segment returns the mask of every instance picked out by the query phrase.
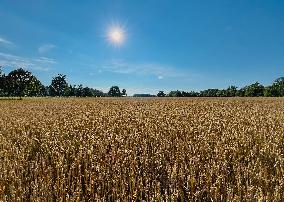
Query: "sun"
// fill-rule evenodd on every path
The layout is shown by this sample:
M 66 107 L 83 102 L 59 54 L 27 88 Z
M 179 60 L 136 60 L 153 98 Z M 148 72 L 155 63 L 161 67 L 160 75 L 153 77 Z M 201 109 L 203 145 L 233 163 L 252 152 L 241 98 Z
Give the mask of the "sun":
M 117 44 L 121 44 L 123 42 L 124 38 L 124 36 L 123 31 L 118 28 L 114 28 L 116 29 L 110 30 L 109 34 L 109 38 L 113 43 Z
M 107 34 L 107 38 L 110 43 L 116 46 L 121 46 L 125 41 L 126 35 L 125 31 L 122 26 L 117 25 L 116 26 L 112 26 L 108 29 Z

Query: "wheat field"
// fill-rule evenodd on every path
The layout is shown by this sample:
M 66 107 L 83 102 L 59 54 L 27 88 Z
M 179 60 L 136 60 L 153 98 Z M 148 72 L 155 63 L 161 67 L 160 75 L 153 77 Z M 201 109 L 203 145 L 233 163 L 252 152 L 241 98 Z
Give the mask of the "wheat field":
M 284 201 L 284 98 L 177 98 L 151 99 L 127 98 L 59 99 L 40 99 L 6 100 L 0 101 L 0 201 L 260 201 Z

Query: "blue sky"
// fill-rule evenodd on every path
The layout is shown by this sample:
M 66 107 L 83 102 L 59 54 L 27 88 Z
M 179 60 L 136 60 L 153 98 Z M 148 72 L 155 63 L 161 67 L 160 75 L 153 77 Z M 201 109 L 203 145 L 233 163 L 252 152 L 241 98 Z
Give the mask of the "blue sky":
M 284 75 L 284 0 L 176 0 L 145 0 L 141 1 L 125 0 L 106 1 L 92 0 L 77 1 L 61 0 L 0 0 L 0 65 L 5 66 L 5 72 L 9 72 L 13 67 L 23 67 L 33 72 L 45 85 L 49 85 L 52 77 L 60 73 L 67 75 L 70 84 L 81 84 L 106 91 L 113 85 L 117 85 L 122 88 L 126 88 L 129 94 L 138 93 L 155 93 L 159 90 L 200 90 L 208 88 L 225 88 L 232 84 L 239 87 L 258 81 L 266 86 L 275 79 Z M 110 43 L 106 37 L 109 29 L 114 23 L 124 29 L 125 41 L 118 47 Z

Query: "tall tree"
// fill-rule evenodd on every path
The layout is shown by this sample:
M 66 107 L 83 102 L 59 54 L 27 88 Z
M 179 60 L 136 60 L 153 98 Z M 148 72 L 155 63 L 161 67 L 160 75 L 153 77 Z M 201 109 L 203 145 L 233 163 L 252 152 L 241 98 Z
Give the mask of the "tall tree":
M 273 84 L 272 86 L 274 90 L 275 89 L 277 92 L 277 94 L 273 96 L 284 96 L 284 77 L 279 77 L 281 78 L 276 79 Z
M 5 82 L 6 76 L 3 71 L 2 66 L 0 66 L 0 96 L 5 96 Z
M 84 93 L 83 91 L 84 91 L 82 84 L 81 84 L 79 85 L 78 85 L 75 91 L 76 93 L 75 92 L 76 97 L 82 97 Z
M 66 75 L 58 74 L 58 76 L 54 77 L 53 78 L 50 86 L 49 88 L 51 97 L 52 96 L 63 96 L 67 95 L 68 89 L 68 84 L 66 80 Z
M 123 89 L 122 92 L 122 96 L 127 96 L 126 89 Z
M 45 88 L 43 84 L 42 86 L 42 84 L 35 76 L 31 76 L 31 79 L 29 83 L 25 89 L 24 92 L 25 95 L 30 97 L 35 96 L 45 96 Z
M 6 77 L 5 86 L 8 95 L 13 96 L 20 96 L 20 97 L 24 96 L 24 93 L 26 89 L 30 84 L 33 78 L 32 73 L 21 68 L 11 71 Z
M 108 94 L 109 96 L 114 97 L 120 97 L 121 95 L 121 94 L 120 90 L 118 86 L 112 86 L 109 91 Z

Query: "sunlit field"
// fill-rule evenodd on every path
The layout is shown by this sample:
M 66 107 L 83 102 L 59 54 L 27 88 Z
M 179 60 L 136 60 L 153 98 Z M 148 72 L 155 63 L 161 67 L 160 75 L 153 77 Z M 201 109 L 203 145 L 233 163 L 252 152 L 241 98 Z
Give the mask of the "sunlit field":
M 0 100 L 0 201 L 140 201 L 189 201 L 193 200 L 208 201 L 240 201 L 263 200 L 283 201 L 284 193 L 284 98 L 183 98 L 144 98 L 121 98 L 65 99 L 40 99 Z

